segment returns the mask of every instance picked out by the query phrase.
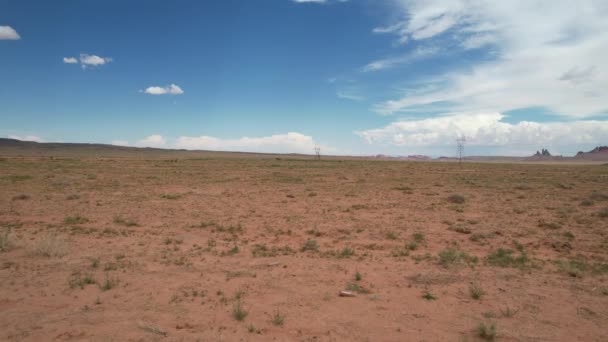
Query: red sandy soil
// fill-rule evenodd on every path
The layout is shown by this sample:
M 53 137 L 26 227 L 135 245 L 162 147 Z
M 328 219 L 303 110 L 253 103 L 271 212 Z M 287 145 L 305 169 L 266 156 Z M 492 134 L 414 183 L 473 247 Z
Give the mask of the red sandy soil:
M 210 158 L 202 159 L 169 158 L 163 158 L 0 158 L 0 340 L 17 341 L 459 341 L 491 340 L 491 325 L 498 341 L 608 341 L 608 166 L 577 165 L 481 164 L 430 163 L 418 162 Z M 234 315 L 238 302 L 247 314 L 240 322 Z M 315 240 L 319 250 L 302 250 L 308 240 Z M 338 292 L 350 288 L 356 297 L 339 297 Z M 464 203 L 454 203 L 453 194 L 463 195 Z M 479 299 L 472 298 L 476 288 L 481 294 Z M 496 256 L 500 247 L 510 251 Z M 485 336 L 479 325 L 487 326 Z

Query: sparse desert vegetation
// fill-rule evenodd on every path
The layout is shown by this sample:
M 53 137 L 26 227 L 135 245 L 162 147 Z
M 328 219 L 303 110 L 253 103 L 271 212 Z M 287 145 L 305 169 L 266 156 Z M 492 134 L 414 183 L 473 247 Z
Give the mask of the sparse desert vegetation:
M 335 159 L 317 160 L 270 156 L 216 154 L 186 157 L 176 153 L 164 155 L 105 157 L 72 156 L 59 158 L 6 156 L 1 163 L 0 178 L 0 340 L 34 341 L 52 339 L 109 340 L 252 340 L 385 341 L 422 340 L 574 340 L 597 341 L 608 339 L 608 229 L 607 166 L 593 165 L 405 162 Z
M 35 243 L 33 250 L 36 255 L 47 257 L 61 257 L 67 254 L 68 247 L 65 238 L 55 233 L 43 233 L 38 239 Z

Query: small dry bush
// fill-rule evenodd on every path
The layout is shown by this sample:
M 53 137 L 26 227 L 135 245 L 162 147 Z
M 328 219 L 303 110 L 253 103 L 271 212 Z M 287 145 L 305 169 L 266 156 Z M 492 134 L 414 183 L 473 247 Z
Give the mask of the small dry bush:
M 147 332 L 163 336 L 167 336 L 168 334 L 169 333 L 157 325 L 150 322 L 144 321 L 138 321 L 137 323 L 138 327 Z
M 478 324 L 476 328 L 477 334 L 481 339 L 488 341 L 494 341 L 496 337 L 496 327 L 495 323 L 491 322 L 485 323 L 486 322 L 482 322 Z
M 0 252 L 4 252 L 10 250 L 13 246 L 14 248 L 14 243 L 12 237 L 10 229 L 7 229 L 1 232 L 0 233 Z
M 451 203 L 460 204 L 464 203 L 465 201 L 465 197 L 462 195 L 458 194 L 455 194 L 448 196 L 447 200 Z
M 67 244 L 64 238 L 60 237 L 55 234 L 50 234 L 50 233 L 43 236 L 35 243 L 34 248 L 34 254 L 36 255 L 48 257 L 61 257 L 67 254 Z

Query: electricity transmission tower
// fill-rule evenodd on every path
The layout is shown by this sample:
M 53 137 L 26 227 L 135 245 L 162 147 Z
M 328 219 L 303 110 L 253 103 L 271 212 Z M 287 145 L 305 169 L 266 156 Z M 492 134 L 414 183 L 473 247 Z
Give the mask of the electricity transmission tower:
M 462 163 L 462 160 L 464 156 L 464 150 L 466 141 L 466 137 L 463 135 L 456 139 L 457 147 L 457 151 L 459 162 L 460 163 Z
M 322 159 L 321 158 L 321 148 L 319 146 L 315 146 L 314 149 L 317 161 L 318 160 Z

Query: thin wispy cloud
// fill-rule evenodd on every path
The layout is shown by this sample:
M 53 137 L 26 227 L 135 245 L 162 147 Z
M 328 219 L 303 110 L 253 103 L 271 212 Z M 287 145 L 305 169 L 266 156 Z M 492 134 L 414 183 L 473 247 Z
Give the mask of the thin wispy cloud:
M 510 1 L 506 2 L 450 0 L 403 0 L 394 2 L 396 10 L 401 11 L 403 20 L 388 26 L 377 28 L 374 32 L 394 34 L 402 41 L 431 41 L 437 37 L 450 40 L 463 51 L 474 49 L 492 48 L 493 54 L 491 58 L 451 70 L 444 75 L 444 86 L 422 96 L 404 96 L 377 104 L 374 108 L 383 115 L 405 111 L 412 106 L 421 106 L 448 101 L 453 103 L 452 111 L 494 111 L 503 112 L 519 108 L 538 107 L 546 108 L 560 115 L 571 117 L 587 117 L 608 111 L 608 93 L 603 91 L 608 83 L 608 69 L 601 67 L 608 58 L 608 7 L 604 2 L 591 0 L 573 8 L 570 1 Z M 396 63 L 391 60 L 369 63 L 367 70 L 380 70 Z
M 177 85 L 173 84 L 164 87 L 154 86 L 149 87 L 142 91 L 145 93 L 151 95 L 180 95 L 184 93 L 183 89 Z
M 355 101 L 361 101 L 365 99 L 363 96 L 357 95 L 349 92 L 343 91 L 338 91 L 336 95 L 338 98 Z
M 429 46 L 427 47 L 420 47 L 411 52 L 397 57 L 393 57 L 377 60 L 370 63 L 363 67 L 361 71 L 365 72 L 378 71 L 388 69 L 395 67 L 399 65 L 413 62 L 430 57 L 438 53 L 441 49 L 437 46 Z
M 21 39 L 20 35 L 17 32 L 17 31 L 10 26 L 0 26 L 0 40 L 17 40 Z

